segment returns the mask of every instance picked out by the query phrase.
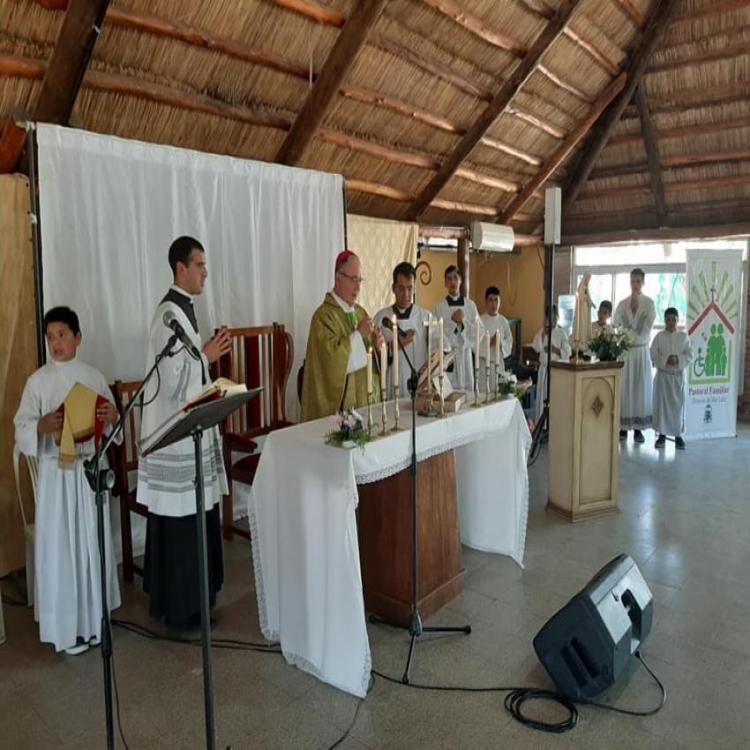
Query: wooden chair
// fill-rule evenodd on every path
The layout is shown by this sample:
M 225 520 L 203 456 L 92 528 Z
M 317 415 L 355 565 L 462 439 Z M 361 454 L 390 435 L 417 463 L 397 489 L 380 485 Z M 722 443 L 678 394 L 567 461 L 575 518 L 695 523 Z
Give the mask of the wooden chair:
M 249 532 L 234 525 L 232 486 L 233 480 L 252 485 L 259 461 L 258 445 L 254 439 L 291 424 L 287 419 L 285 406 L 286 390 L 294 356 L 293 338 L 280 323 L 268 326 L 228 329 L 232 339 L 232 349 L 212 366 L 212 377 L 225 377 L 239 383 L 245 383 L 249 389 L 261 386 L 265 388 L 256 400 L 229 416 L 223 428 L 224 442 L 224 458 L 229 490 L 223 501 L 223 531 L 225 539 L 230 540 L 237 534 L 249 539 Z M 232 452 L 249 454 L 233 462 Z
M 112 492 L 112 496 L 119 496 L 120 501 L 123 577 L 124 581 L 133 582 L 134 572 L 143 577 L 143 568 L 134 563 L 131 518 L 133 512 L 147 518 L 148 508 L 137 501 L 138 441 L 140 430 L 140 411 L 137 406 L 131 411 L 125 424 L 122 445 L 113 445 L 110 451 L 110 462 L 115 472 L 116 479 Z M 118 411 L 122 413 L 141 385 L 141 381 L 118 381 L 113 384 L 112 389 Z

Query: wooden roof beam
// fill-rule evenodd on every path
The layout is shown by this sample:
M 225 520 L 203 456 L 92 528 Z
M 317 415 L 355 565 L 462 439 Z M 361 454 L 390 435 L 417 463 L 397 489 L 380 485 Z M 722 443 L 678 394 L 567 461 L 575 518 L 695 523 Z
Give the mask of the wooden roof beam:
M 309 19 L 325 25 L 342 28 L 346 21 L 345 17 L 337 12 L 326 8 L 319 4 L 310 0 L 270 0 L 278 6 L 299 14 Z
M 110 0 L 69 0 L 61 28 L 53 50 L 32 115 L 34 120 L 59 124 L 67 124 L 71 114 L 85 73 L 90 61 Z M 10 172 L 16 168 L 26 142 L 24 131 L 9 119 L 3 125 L 0 147 L 3 171 Z
M 576 164 L 571 169 L 562 191 L 563 217 L 576 198 L 624 111 L 642 77 L 652 53 L 667 27 L 676 7 L 676 0 L 656 0 L 643 34 L 631 56 L 627 71 L 627 82 L 621 93 L 610 105 L 590 135 L 582 153 Z
M 714 122 L 660 129 L 657 133 L 657 139 L 662 140 L 673 138 L 691 137 L 734 129 L 750 128 L 750 117 L 745 117 L 724 121 Z M 640 142 L 643 136 L 640 132 L 619 134 L 609 139 L 608 146 L 616 146 L 633 143 Z
M 645 21 L 645 19 L 642 13 L 634 4 L 631 0 L 615 0 L 615 5 L 619 6 L 620 8 L 636 27 L 641 28 Z
M 746 149 L 737 150 L 701 153 L 690 153 L 672 156 L 660 156 L 660 163 L 663 168 L 668 168 L 706 164 L 716 164 L 728 162 L 740 162 L 750 161 L 750 150 Z M 629 175 L 644 174 L 648 172 L 649 168 L 648 162 L 637 162 L 637 163 L 617 165 L 592 171 L 589 179 L 605 179 Z M 657 138 L 661 136 L 657 133 Z
M 508 224 L 526 203 L 536 190 L 540 189 L 553 173 L 564 161 L 579 142 L 588 132 L 605 109 L 623 89 L 626 83 L 626 73 L 621 73 L 602 93 L 584 118 L 578 125 L 565 139 L 537 173 L 524 187 L 508 206 L 499 212 L 499 222 Z
M 729 175 L 718 178 L 699 179 L 669 182 L 664 183 L 665 194 L 703 190 L 726 190 L 732 187 L 745 187 L 750 185 L 750 175 L 742 174 L 738 175 Z M 630 185 L 630 186 L 607 188 L 593 188 L 581 193 L 580 200 L 598 200 L 611 198 L 616 199 L 629 196 L 649 195 L 651 189 L 650 185 Z
M 410 209 L 409 216 L 415 219 L 424 211 L 447 183 L 463 161 L 481 140 L 500 115 L 507 109 L 511 101 L 533 73 L 544 54 L 555 41 L 568 21 L 577 3 L 567 0 L 561 4 L 553 20 L 549 22 L 534 44 L 476 121 L 468 130 L 454 150 L 443 163 L 437 173 L 419 195 Z
M 674 19 L 674 24 L 689 22 L 719 14 L 740 10 L 750 6 L 750 0 L 723 0 L 712 5 L 700 8 L 677 15 Z
M 326 61 L 307 97 L 305 102 L 284 142 L 276 155 L 275 161 L 282 164 L 293 165 L 299 162 L 304 152 L 327 113 L 356 58 L 364 45 L 368 35 L 377 22 L 388 0 L 362 0 L 357 5 L 342 29 Z
M 736 58 L 748 54 L 750 49 L 750 44 L 746 41 L 738 44 L 727 46 L 712 52 L 708 52 L 699 56 L 687 57 L 675 60 L 670 60 L 650 65 L 646 71 L 646 75 L 652 75 L 666 71 L 689 67 L 699 67 L 708 63 Z
M 750 235 L 750 221 L 725 224 L 697 225 L 687 224 L 681 227 L 663 228 L 657 228 L 619 229 L 592 233 L 562 235 L 561 244 L 578 246 L 608 244 L 651 240 L 656 241 L 692 239 L 703 239 L 723 237 L 738 237 Z
M 655 202 L 657 218 L 661 225 L 664 221 L 667 212 L 666 199 L 661 177 L 661 168 L 656 134 L 642 82 L 637 87 L 635 93 L 635 102 L 639 112 L 646 151 L 652 190 Z

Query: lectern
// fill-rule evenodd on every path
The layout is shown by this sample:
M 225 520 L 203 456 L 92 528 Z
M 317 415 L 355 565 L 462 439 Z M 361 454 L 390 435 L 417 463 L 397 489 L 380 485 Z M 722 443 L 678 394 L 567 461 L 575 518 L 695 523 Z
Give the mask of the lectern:
M 618 510 L 618 468 L 620 405 L 620 384 L 623 362 L 574 363 L 552 362 L 550 388 L 549 469 L 548 509 L 574 521 Z

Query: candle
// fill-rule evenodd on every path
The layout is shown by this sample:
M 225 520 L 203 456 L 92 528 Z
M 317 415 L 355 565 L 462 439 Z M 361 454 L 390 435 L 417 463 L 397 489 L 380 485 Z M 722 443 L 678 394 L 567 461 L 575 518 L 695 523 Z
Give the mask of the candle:
M 367 389 L 368 397 L 372 396 L 373 388 L 372 368 L 373 364 L 372 353 L 372 347 L 369 347 L 367 354 L 368 359 L 367 366 Z
M 431 367 L 432 363 L 431 356 L 431 340 L 432 318 L 432 313 L 429 313 L 428 320 L 426 324 L 427 328 L 427 388 L 428 396 L 431 396 Z
M 380 349 L 380 376 L 381 400 L 385 402 L 386 396 L 386 381 L 387 359 L 387 353 L 385 340 L 383 340 Z
M 394 393 L 399 384 L 399 363 L 398 340 L 398 325 L 396 316 L 394 314 L 391 321 L 392 327 L 392 353 L 393 357 L 392 374 L 392 380 L 394 387 Z
M 444 322 L 443 318 L 439 318 L 439 365 L 438 374 L 441 375 L 443 374 L 444 366 L 444 344 L 443 340 L 444 330 Z
M 497 366 L 499 367 L 501 362 L 500 356 L 501 348 L 500 344 L 501 334 L 499 329 L 495 334 L 495 361 Z
M 477 313 L 475 321 L 476 343 L 475 347 L 476 365 L 478 370 L 479 365 L 480 349 L 480 343 L 481 339 L 480 334 L 480 318 L 478 313 Z
M 491 336 L 488 331 L 486 334 L 485 358 L 486 362 L 486 367 L 490 367 L 490 340 Z

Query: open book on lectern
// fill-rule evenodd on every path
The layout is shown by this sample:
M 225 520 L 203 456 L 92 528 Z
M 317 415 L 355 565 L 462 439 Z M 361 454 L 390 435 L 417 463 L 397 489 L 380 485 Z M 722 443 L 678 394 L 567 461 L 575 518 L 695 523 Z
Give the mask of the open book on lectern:
M 141 440 L 139 446 L 139 451 L 141 455 L 147 454 L 152 446 L 156 444 L 173 426 L 197 407 L 218 400 L 241 393 L 247 392 L 247 386 L 243 383 L 236 383 L 224 377 L 220 377 L 203 388 L 199 393 L 171 415 L 146 437 Z

